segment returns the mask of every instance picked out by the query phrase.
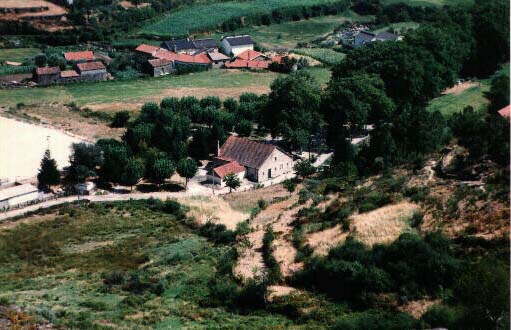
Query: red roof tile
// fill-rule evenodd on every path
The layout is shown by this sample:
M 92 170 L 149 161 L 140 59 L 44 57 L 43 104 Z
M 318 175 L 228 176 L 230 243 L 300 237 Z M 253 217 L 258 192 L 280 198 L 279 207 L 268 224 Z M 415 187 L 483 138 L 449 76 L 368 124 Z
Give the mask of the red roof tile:
M 218 156 L 224 158 L 236 161 L 240 164 L 252 168 L 259 168 L 277 147 L 273 145 L 254 141 L 244 138 L 234 136 L 230 136 L 220 149 Z
M 36 68 L 36 75 L 50 75 L 57 74 L 60 72 L 60 68 L 58 67 L 43 67 L 39 68 Z
M 145 53 L 151 55 L 152 55 L 159 50 L 159 47 L 153 46 L 154 45 L 140 44 L 135 50 L 139 52 Z
M 94 60 L 94 55 L 92 51 L 79 51 L 77 52 L 68 52 L 64 53 L 64 56 L 67 61 L 79 61 L 83 60 L 90 61 Z
M 74 70 L 66 70 L 61 72 L 60 75 L 61 78 L 66 78 L 79 77 L 79 74 Z
M 233 161 L 226 164 L 217 167 L 213 169 L 215 176 L 222 178 L 232 173 L 235 174 L 241 173 L 245 171 L 245 167 L 241 165 L 237 162 Z
M 207 64 L 211 63 L 211 61 L 205 52 L 197 55 L 178 54 L 168 50 L 160 49 L 152 55 L 157 58 L 180 62 L 182 63 L 203 64 Z
M 511 118 L 511 105 L 508 105 L 497 112 L 503 117 L 506 118 Z
M 238 59 L 250 61 L 255 60 L 258 58 L 261 58 L 258 60 L 266 60 L 267 58 L 268 57 L 259 52 L 252 50 L 246 50 L 236 56 Z
M 226 68 L 240 68 L 261 69 L 267 69 L 271 61 L 257 61 L 259 60 L 254 61 L 250 61 L 238 59 L 234 61 L 229 63 L 226 63 Z
M 85 63 L 81 63 L 77 64 L 78 69 L 82 72 L 85 71 L 97 70 L 106 69 L 102 62 L 87 62 Z

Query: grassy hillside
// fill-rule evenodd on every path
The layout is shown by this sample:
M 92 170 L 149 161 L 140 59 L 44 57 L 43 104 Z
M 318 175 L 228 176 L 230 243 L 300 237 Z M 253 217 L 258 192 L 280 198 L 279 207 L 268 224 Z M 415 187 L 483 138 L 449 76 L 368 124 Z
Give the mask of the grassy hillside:
M 454 5 L 459 5 L 470 4 L 474 2 L 473 0 L 382 0 L 381 2 L 386 5 L 388 4 L 405 3 L 416 6 L 433 6 Z
M 266 14 L 271 15 L 273 10 L 280 9 L 286 9 L 299 6 L 309 6 L 335 3 L 335 0 L 254 0 L 245 2 L 236 2 L 232 1 L 210 4 L 201 4 L 184 7 L 149 24 L 141 29 L 140 33 L 147 34 L 169 36 L 182 36 L 191 32 L 204 30 L 214 28 L 231 19 L 249 16 L 261 15 Z
M 27 59 L 33 58 L 33 57 L 41 51 L 37 48 L 7 48 L 5 49 L 0 49 L 0 62 L 5 61 L 15 61 L 22 62 Z
M 348 21 L 365 22 L 372 20 L 373 16 L 361 16 L 349 10 L 339 15 L 333 15 L 316 17 L 305 20 L 287 22 L 278 24 L 251 26 L 238 29 L 232 32 L 232 34 L 250 34 L 253 39 L 260 45 L 267 48 L 294 48 L 300 42 L 309 42 L 327 33 L 331 32 L 340 25 Z M 213 37 L 218 40 L 222 37 L 222 33 L 216 33 L 214 34 L 207 34 L 207 36 Z
M 72 84 L 42 88 L 0 90 L 0 99 L 5 106 L 13 106 L 19 103 L 31 104 L 36 103 L 50 103 L 55 102 L 60 103 L 75 102 L 81 105 L 99 105 L 119 103 L 119 106 L 129 108 L 148 101 L 160 101 L 163 97 L 171 95 L 177 96 L 192 95 L 198 96 L 211 95 L 216 95 L 224 98 L 228 96 L 236 96 L 246 91 L 262 93 L 268 92 L 270 83 L 280 74 L 269 72 L 248 72 L 233 70 L 212 70 L 204 72 L 177 76 L 169 76 L 158 78 L 150 78 L 127 80 L 116 80 L 104 82 Z M 308 69 L 321 83 L 326 83 L 330 76 L 330 71 L 322 68 L 312 68 Z
M 334 50 L 326 48 L 299 48 L 294 50 L 295 53 L 303 55 L 309 56 L 319 61 L 328 65 L 334 65 L 340 63 L 346 55 L 342 53 L 334 51 Z

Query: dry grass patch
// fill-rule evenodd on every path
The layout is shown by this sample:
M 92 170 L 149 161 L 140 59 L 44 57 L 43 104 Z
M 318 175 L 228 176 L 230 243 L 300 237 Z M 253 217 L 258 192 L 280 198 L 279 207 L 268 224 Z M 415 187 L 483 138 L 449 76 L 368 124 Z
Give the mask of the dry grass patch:
M 323 256 L 327 255 L 329 250 L 334 247 L 340 244 L 344 243 L 348 235 L 348 232 L 342 232 L 342 225 L 336 225 L 336 226 L 319 232 L 315 232 L 307 236 L 307 242 L 309 246 L 313 249 L 315 254 Z
M 282 197 L 290 195 L 280 184 L 263 188 L 241 192 L 234 193 L 225 195 L 222 196 L 222 199 L 229 203 L 234 210 L 238 210 L 244 212 L 249 212 L 256 204 L 258 200 L 262 199 L 270 202 L 273 198 L 278 197 Z
M 192 196 L 190 197 L 184 197 L 176 199 L 178 202 L 189 207 L 190 209 L 188 216 L 192 217 L 199 223 L 204 224 L 209 221 L 218 224 L 226 225 L 227 229 L 234 230 L 237 224 L 247 219 L 249 214 L 232 208 L 231 205 L 220 197 L 216 196 Z
M 355 239 L 362 242 L 368 246 L 391 243 L 398 238 L 400 234 L 410 229 L 408 221 L 412 216 L 414 212 L 419 211 L 419 206 L 413 203 L 407 201 L 396 204 L 382 207 L 378 209 L 365 213 L 354 215 L 351 218 L 352 227 L 351 234 Z
M 430 299 L 427 298 L 423 299 L 412 301 L 398 307 L 398 310 L 409 314 L 415 318 L 420 319 L 425 312 L 432 306 L 440 303 L 442 301 L 439 299 Z

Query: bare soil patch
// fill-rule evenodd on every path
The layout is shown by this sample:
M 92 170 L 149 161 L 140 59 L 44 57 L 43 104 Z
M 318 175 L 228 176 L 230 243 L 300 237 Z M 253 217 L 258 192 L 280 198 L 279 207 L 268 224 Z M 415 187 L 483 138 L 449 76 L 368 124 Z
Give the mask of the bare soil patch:
M 460 84 L 457 84 L 454 86 L 443 91 L 442 93 L 443 95 L 452 94 L 456 95 L 460 94 L 467 89 L 478 85 L 478 82 L 468 81 Z
M 439 299 L 434 299 L 434 300 L 426 298 L 427 299 L 423 299 L 407 302 L 409 303 L 399 306 L 398 309 L 402 312 L 404 312 L 409 314 L 415 318 L 420 319 L 425 312 L 432 306 L 440 303 L 442 301 Z

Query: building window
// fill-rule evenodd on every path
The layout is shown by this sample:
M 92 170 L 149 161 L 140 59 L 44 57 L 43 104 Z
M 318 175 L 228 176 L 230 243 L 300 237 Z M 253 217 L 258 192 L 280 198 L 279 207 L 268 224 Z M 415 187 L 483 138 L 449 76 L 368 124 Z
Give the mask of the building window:
M 274 160 L 277 161 L 277 157 L 275 157 Z

